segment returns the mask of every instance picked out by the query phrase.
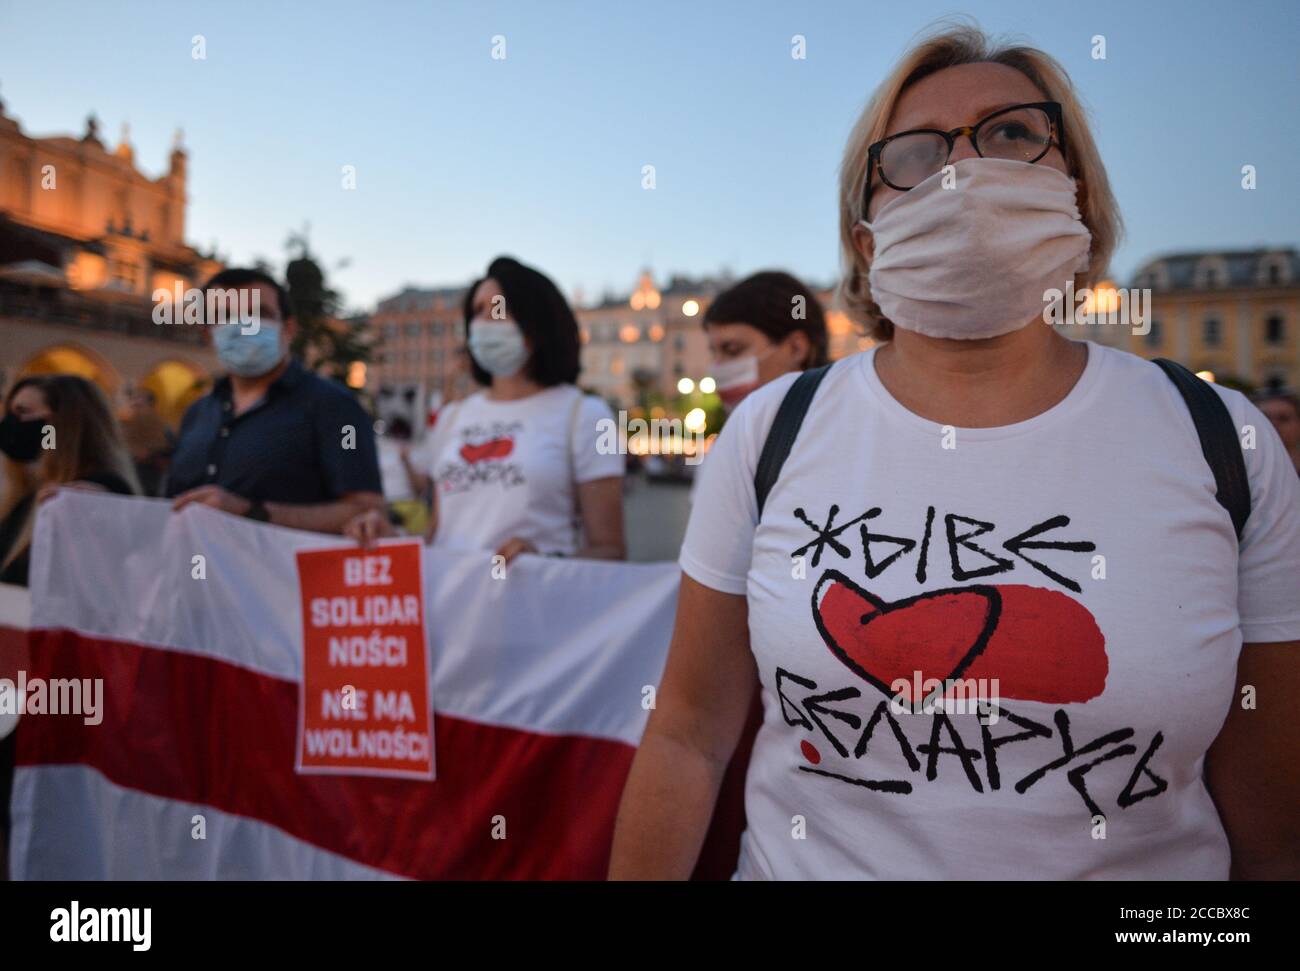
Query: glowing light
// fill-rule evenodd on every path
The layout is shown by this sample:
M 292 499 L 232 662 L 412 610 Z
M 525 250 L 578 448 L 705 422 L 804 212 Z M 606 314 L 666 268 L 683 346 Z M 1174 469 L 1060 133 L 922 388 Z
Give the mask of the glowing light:
M 652 342 L 661 342 L 665 335 L 665 330 L 663 326 L 659 324 L 653 324 L 649 329 L 649 337 Z
M 699 304 L 696 300 L 690 299 L 684 302 L 682 306 L 682 314 L 687 317 L 693 317 L 698 314 L 700 309 Z
M 713 393 L 716 389 L 716 382 L 712 377 L 706 376 L 699 381 L 699 390 L 704 393 Z
M 346 380 L 349 387 L 356 389 L 364 388 L 366 381 L 366 375 L 367 369 L 365 363 L 360 361 L 353 361 L 349 366 Z
M 683 423 L 685 429 L 693 433 L 698 433 L 704 430 L 706 423 L 706 414 L 702 408 L 694 408 L 684 416 Z
M 627 343 L 633 343 L 640 339 L 641 333 L 640 329 L 634 324 L 624 324 L 619 331 L 619 337 L 622 342 Z
M 649 272 L 645 271 L 640 276 L 637 287 L 631 295 L 629 302 L 632 310 L 655 309 L 660 305 L 661 298 L 659 292 L 655 289 L 652 278 Z
M 841 311 L 836 311 L 832 310 L 826 314 L 827 327 L 830 334 L 834 336 L 842 336 L 850 334 L 853 330 L 852 323 L 846 314 Z
M 1093 288 L 1083 303 L 1083 312 L 1089 315 L 1098 314 L 1107 314 L 1119 309 L 1119 295 L 1114 283 L 1108 280 L 1103 280 Z
M 1210 383 L 1214 383 L 1216 379 L 1213 371 L 1209 370 L 1203 370 L 1196 372 L 1196 376 Z
M 688 377 L 682 377 L 677 384 L 677 389 L 679 393 L 684 395 L 692 393 L 695 387 L 694 381 Z

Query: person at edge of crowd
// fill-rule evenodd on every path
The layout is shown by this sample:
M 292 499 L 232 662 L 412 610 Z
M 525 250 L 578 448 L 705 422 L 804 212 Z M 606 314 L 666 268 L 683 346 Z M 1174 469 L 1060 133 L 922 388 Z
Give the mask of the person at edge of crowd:
M 710 374 L 716 382 L 717 392 L 728 412 L 754 390 L 787 373 L 820 366 L 827 362 L 828 334 L 823 308 L 811 290 L 791 274 L 779 271 L 763 271 L 751 275 L 715 297 L 705 313 L 702 323 L 707 335 L 712 362 Z
M 814 293 L 793 275 L 779 271 L 762 271 L 749 276 L 717 296 L 705 312 L 702 323 L 707 335 L 712 362 L 710 370 L 725 411 L 729 413 L 751 392 L 785 374 L 820 366 L 828 360 L 828 335 L 824 311 Z M 692 477 L 690 497 L 693 503 L 700 479 L 699 473 Z
M 801 280 L 784 271 L 767 270 L 752 274 L 715 297 L 702 317 L 712 360 L 710 371 L 725 411 L 729 414 L 752 392 L 783 375 L 825 365 L 828 359 L 828 330 L 824 310 L 816 295 Z M 735 858 L 734 838 L 744 827 L 743 781 L 754 738 L 762 723 L 761 693 L 755 685 L 750 711 L 718 793 L 710 835 L 701 851 L 700 864 L 712 873 Z M 694 503 L 708 462 L 704 462 L 691 478 L 689 498 Z
M 1261 412 L 1270 420 L 1282 441 L 1296 470 L 1300 475 L 1300 399 L 1295 392 L 1286 390 L 1269 390 L 1259 392 L 1252 398 Z
M 16 382 L 6 396 L 4 417 L 0 424 L 0 450 L 4 456 L 5 490 L 0 506 L 0 583 L 27 586 L 30 548 L 36 506 L 63 487 L 123 494 L 141 494 L 141 488 L 121 430 L 104 393 L 93 383 L 76 375 L 56 374 L 26 377 Z
M 1115 201 L 1078 97 L 1060 64 L 1034 47 L 997 45 L 975 27 L 955 23 L 920 40 L 888 75 L 851 132 L 841 170 L 840 219 L 845 303 L 882 344 L 832 364 L 815 390 L 798 434 L 760 510 L 755 475 L 765 438 L 795 375 L 773 381 L 738 406 L 712 448 L 679 562 L 683 572 L 669 659 L 621 800 L 609 867 L 611 878 L 686 878 L 697 856 L 720 780 L 760 683 L 765 717 L 748 768 L 738 879 L 1203 879 L 1300 877 L 1300 728 L 1291 703 L 1300 688 L 1300 480 L 1265 417 L 1238 392 L 1212 386 L 1236 426 L 1261 425 L 1256 448 L 1243 451 L 1252 508 L 1242 527 L 1216 499 L 1216 481 L 1186 399 L 1160 365 L 1094 342 L 1069 340 L 1047 324 L 1053 291 L 1101 278 L 1121 228 Z M 1257 705 L 1242 705 L 1243 686 L 1257 686 Z M 791 838 L 793 818 L 805 820 L 807 839 Z
M 141 387 L 130 392 L 127 412 L 120 420 L 123 436 L 131 455 L 144 496 L 158 496 L 165 477 L 168 460 L 174 445 L 174 437 L 156 408 L 156 398 L 151 390 Z
M 216 353 L 227 374 L 217 380 L 211 392 L 191 405 L 184 415 L 165 490 L 176 511 L 197 503 L 258 521 L 315 532 L 338 533 L 361 512 L 384 509 L 372 420 L 348 389 L 308 370 L 289 353 L 296 326 L 284 289 L 262 270 L 231 268 L 217 273 L 204 285 L 205 307 L 211 302 L 219 319 L 208 321 Z M 237 319 L 240 307 L 253 322 Z
M 389 419 L 377 441 L 383 492 L 390 518 L 407 533 L 420 534 L 428 528 L 428 507 L 423 498 L 427 490 L 427 479 L 417 468 L 418 457 L 412 456 L 412 430 L 410 422 L 400 415 Z
M 79 376 L 57 374 L 27 377 L 17 381 L 6 396 L 4 417 L 0 421 L 0 451 L 3 455 L 4 489 L 0 502 L 0 583 L 27 587 L 36 508 L 63 487 L 128 495 L 140 492 L 132 461 L 107 398 L 96 385 Z M 10 797 L 15 764 L 16 736 L 12 731 L 0 741 L 0 879 L 6 879 Z
M 570 306 L 553 282 L 540 272 L 504 255 L 492 261 L 485 276 L 468 289 L 464 303 L 465 332 L 472 374 L 483 389 L 443 409 L 425 446 L 426 474 L 434 484 L 429 538 L 435 548 L 466 551 L 491 550 L 508 562 L 523 552 L 615 560 L 625 558 L 622 500 L 623 457 L 616 448 L 602 448 L 603 431 L 616 425 L 607 403 L 578 389 L 580 330 Z M 345 533 L 365 545 L 396 532 L 383 514 L 368 511 L 349 524 Z

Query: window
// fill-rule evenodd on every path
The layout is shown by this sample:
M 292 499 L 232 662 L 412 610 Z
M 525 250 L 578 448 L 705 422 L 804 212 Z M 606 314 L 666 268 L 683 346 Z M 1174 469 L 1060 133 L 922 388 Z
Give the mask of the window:
M 1194 286 L 1200 289 L 1213 289 L 1228 286 L 1227 267 L 1221 258 L 1213 256 L 1209 256 L 1200 260 L 1195 269 Z
M 1208 347 L 1216 347 L 1220 345 L 1221 341 L 1221 323 L 1217 317 L 1207 317 L 1203 322 L 1203 327 L 1202 340 L 1204 345 Z
M 1287 284 L 1291 278 L 1291 261 L 1288 253 L 1271 253 L 1263 256 L 1260 261 L 1257 272 L 1257 281 L 1261 286 L 1274 287 Z
M 1271 315 L 1265 321 L 1265 342 L 1271 345 L 1280 345 L 1284 343 L 1285 337 L 1285 326 L 1283 318 L 1278 315 Z M 1274 266 L 1273 270 L 1278 269 Z
M 111 265 L 111 279 L 121 289 L 132 291 L 137 289 L 140 276 L 139 268 L 133 264 L 125 261 L 113 261 Z
M 1163 262 L 1158 261 L 1149 265 L 1145 273 L 1140 276 L 1139 288 L 1156 290 L 1169 289 L 1167 268 Z
M 1162 322 L 1157 319 L 1152 319 L 1149 330 L 1145 337 L 1145 342 L 1148 347 L 1158 348 L 1161 344 L 1163 339 L 1162 334 Z
M 405 332 L 408 337 L 415 337 L 419 336 L 421 328 L 419 322 L 412 322 L 405 325 Z

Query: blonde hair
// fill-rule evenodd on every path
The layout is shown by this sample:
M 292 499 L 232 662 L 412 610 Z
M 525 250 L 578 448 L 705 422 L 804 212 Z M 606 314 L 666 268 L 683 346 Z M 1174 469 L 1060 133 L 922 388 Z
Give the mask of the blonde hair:
M 14 398 L 22 388 L 33 387 L 39 390 L 51 412 L 48 424 L 53 425 L 56 447 L 44 452 L 37 476 L 31 475 L 25 466 L 6 457 L 4 471 L 6 486 L 4 498 L 0 505 L 0 518 L 7 516 L 41 485 L 67 483 L 98 473 L 111 472 L 116 474 L 138 495 L 141 489 L 119 425 L 103 392 L 90 381 L 75 375 L 56 374 L 27 377 L 15 383 L 6 397 L 6 414 L 11 409 Z M 23 527 L 0 567 L 8 566 L 29 547 L 36 512 L 33 506 Z
M 1021 72 L 1042 91 L 1046 99 L 1061 103 L 1067 171 L 1078 184 L 1078 208 L 1091 236 L 1089 268 L 1075 276 L 1075 288 L 1085 287 L 1102 277 L 1122 233 L 1122 221 L 1080 100 L 1064 68 L 1054 59 L 1037 48 L 997 42 L 973 24 L 946 22 L 934 29 L 907 52 L 873 94 L 849 136 L 840 172 L 840 236 L 843 270 L 838 297 L 853 318 L 867 327 L 869 335 L 878 340 L 890 340 L 894 327 L 873 301 L 868 280 L 869 260 L 863 258 L 853 243 L 853 230 L 865 216 L 863 201 L 870 146 L 885 137 L 891 116 L 902 93 L 914 83 L 945 68 L 976 63 L 998 63 Z

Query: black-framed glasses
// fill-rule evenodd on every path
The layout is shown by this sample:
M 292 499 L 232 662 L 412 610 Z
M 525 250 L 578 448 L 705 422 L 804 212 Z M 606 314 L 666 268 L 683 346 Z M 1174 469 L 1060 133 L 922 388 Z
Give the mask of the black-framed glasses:
M 884 184 L 899 191 L 907 191 L 939 172 L 945 167 L 959 137 L 968 136 L 978 156 L 1035 163 L 1043 158 L 1055 144 L 1065 154 L 1061 104 L 1055 101 L 1016 105 L 994 112 L 971 126 L 964 126 L 948 131 L 933 129 L 918 129 L 897 133 L 871 145 L 864 189 L 863 214 L 868 212 L 874 174 L 878 171 Z

